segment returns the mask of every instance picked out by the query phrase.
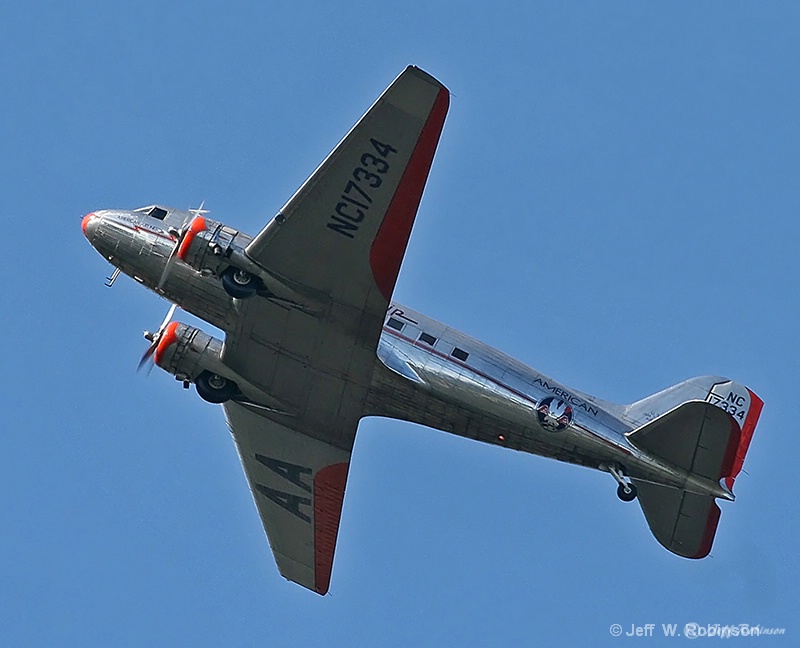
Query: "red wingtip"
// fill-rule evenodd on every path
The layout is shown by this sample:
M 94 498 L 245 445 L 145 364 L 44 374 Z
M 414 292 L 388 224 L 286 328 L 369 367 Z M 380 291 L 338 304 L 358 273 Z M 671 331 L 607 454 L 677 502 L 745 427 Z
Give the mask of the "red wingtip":
M 388 302 L 391 298 L 411 231 L 441 133 L 449 105 L 449 93 L 446 88 L 441 88 L 436 98 L 431 112 L 422 130 L 417 143 L 373 243 L 370 254 L 370 263 L 377 287 Z
M 314 539 L 315 561 L 315 591 L 322 596 L 327 593 L 329 588 L 332 566 L 342 507 L 348 470 L 348 463 L 331 464 L 318 471 L 314 479 Z

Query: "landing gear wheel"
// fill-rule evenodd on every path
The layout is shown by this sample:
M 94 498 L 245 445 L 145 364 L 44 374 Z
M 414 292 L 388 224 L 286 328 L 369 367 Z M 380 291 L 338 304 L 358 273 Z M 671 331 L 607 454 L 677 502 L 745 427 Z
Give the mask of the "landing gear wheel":
M 601 465 L 601 469 L 608 470 L 618 484 L 617 495 L 622 501 L 629 502 L 636 499 L 638 492 L 636 486 L 631 482 L 626 480 L 627 471 L 624 467 L 618 464 L 612 464 L 608 465 Z
M 620 484 L 617 489 L 617 495 L 622 501 L 629 502 L 634 500 L 637 496 L 638 492 L 636 486 L 628 483 L 629 484 Z
M 235 397 L 239 392 L 237 385 L 231 380 L 208 371 L 205 371 L 199 375 L 195 381 L 195 385 L 198 395 L 204 400 L 211 403 L 220 404 L 228 401 Z
M 220 276 L 223 288 L 231 297 L 241 299 L 246 299 L 255 295 L 262 285 L 260 279 L 256 276 L 230 265 Z

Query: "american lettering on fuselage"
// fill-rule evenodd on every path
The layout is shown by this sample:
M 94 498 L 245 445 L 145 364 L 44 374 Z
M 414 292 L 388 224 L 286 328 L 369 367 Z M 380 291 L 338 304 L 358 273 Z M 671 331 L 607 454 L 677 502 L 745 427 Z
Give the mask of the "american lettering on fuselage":
M 584 401 L 555 385 L 551 385 L 544 379 L 540 377 L 536 377 L 533 382 L 534 385 L 537 385 L 553 394 L 573 406 L 583 410 L 593 416 L 599 415 L 599 409 L 588 404 Z
M 152 361 L 223 410 L 281 574 L 320 594 L 327 593 L 350 459 L 358 423 L 365 416 L 395 417 L 467 437 L 605 471 L 613 477 L 620 500 L 640 499 L 647 523 L 660 544 L 680 556 L 699 559 L 709 554 L 720 514 L 716 499 L 734 500 L 732 486 L 742 467 L 763 403 L 752 390 L 727 378 L 708 376 L 691 379 L 628 406 L 586 399 L 490 347 L 406 308 L 391 305 L 392 293 L 449 106 L 449 92 L 438 80 L 411 66 L 396 79 L 326 159 L 255 238 L 205 217 L 203 209 L 184 211 L 159 207 L 91 212 L 81 221 L 85 236 L 105 259 L 127 274 L 173 303 L 159 329 L 144 335 L 150 343 L 139 365 Z M 225 331 L 224 343 L 193 326 L 171 321 L 176 305 Z

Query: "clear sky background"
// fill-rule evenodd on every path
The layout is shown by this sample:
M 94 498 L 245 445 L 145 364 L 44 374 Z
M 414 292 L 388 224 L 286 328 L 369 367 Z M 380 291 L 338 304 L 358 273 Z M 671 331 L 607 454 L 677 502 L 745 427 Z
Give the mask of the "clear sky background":
M 0 10 L 0 193 L 4 228 L 2 336 L 5 344 L 0 421 L 0 637 L 2 645 L 378 646 L 620 645 L 634 640 L 609 636 L 610 624 L 678 623 L 746 623 L 787 628 L 787 637 L 749 640 L 754 645 L 798 645 L 798 312 L 797 292 L 800 197 L 800 5 L 796 2 L 361 2 L 78 2 L 6 2 Z M 619 502 L 610 476 L 388 420 L 364 420 L 356 440 L 329 597 L 321 598 L 280 578 L 221 412 L 156 368 L 148 378 L 134 370 L 146 344 L 140 333 L 159 324 L 168 304 L 123 276 L 110 291 L 102 285 L 111 268 L 82 238 L 79 217 L 96 209 L 162 203 L 186 209 L 205 200 L 212 217 L 255 235 L 392 79 L 410 63 L 439 77 L 454 97 L 395 294 L 397 300 L 494 345 L 576 389 L 616 402 L 631 402 L 693 375 L 721 373 L 750 385 L 767 403 L 732 503 L 725 503 L 712 556 L 695 562 L 672 556 L 652 538 L 638 505 Z

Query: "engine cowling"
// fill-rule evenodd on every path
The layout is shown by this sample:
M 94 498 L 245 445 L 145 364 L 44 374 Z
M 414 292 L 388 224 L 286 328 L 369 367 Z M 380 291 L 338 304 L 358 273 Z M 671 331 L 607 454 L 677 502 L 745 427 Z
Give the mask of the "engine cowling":
M 239 387 L 238 377 L 221 362 L 222 342 L 198 329 L 178 322 L 172 322 L 164 330 L 154 352 L 154 361 L 158 366 L 186 383 L 194 381 L 198 394 L 205 400 L 212 403 L 223 403 L 232 399 L 241 399 L 243 395 Z
M 154 363 L 180 380 L 194 381 L 204 371 L 209 371 L 216 374 L 224 370 L 221 359 L 222 342 L 197 328 L 177 322 L 172 322 L 166 328 L 159 341 L 154 354 Z
M 252 238 L 235 229 L 213 220 L 198 216 L 191 221 L 188 227 L 177 252 L 177 257 L 190 266 L 204 274 L 218 276 L 232 264 L 240 268 L 240 264 L 236 262 L 245 257 L 243 250 Z

